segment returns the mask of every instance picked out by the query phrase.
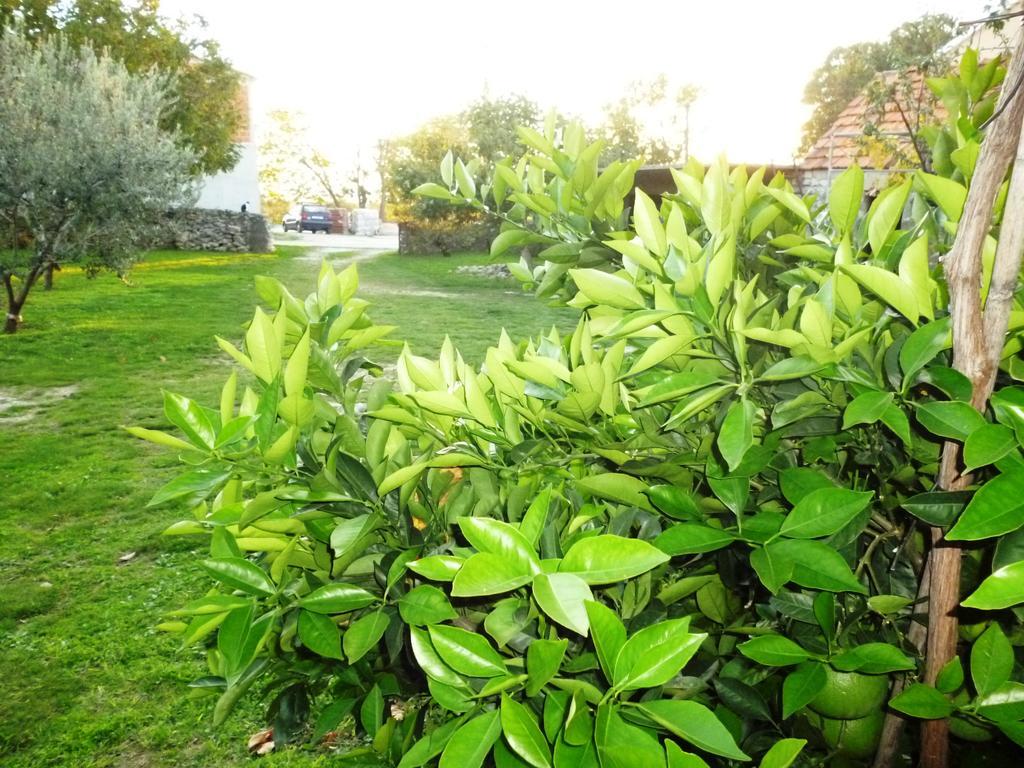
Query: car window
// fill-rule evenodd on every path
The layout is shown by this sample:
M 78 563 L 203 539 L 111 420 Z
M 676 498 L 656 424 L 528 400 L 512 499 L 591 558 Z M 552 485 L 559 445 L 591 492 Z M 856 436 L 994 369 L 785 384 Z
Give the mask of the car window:
M 326 206 L 316 205 L 305 205 L 303 207 L 306 212 L 315 213 L 326 213 L 328 209 Z

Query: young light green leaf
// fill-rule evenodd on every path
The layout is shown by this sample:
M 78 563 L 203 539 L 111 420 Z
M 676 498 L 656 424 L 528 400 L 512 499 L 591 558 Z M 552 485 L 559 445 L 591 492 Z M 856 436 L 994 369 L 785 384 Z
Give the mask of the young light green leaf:
M 546 683 L 558 673 L 568 645 L 568 640 L 539 640 L 532 641 L 528 648 L 526 660 L 528 676 L 527 690 L 527 696 L 532 697 L 537 695 Z
M 1000 568 L 985 579 L 977 589 L 966 599 L 961 604 L 966 607 L 984 610 L 997 610 L 1013 606 L 1024 602 L 1024 560 Z
M 473 677 L 494 677 L 508 673 L 503 660 L 483 635 L 447 625 L 433 625 L 427 628 L 431 642 L 440 657 L 456 672 Z
M 500 711 L 493 709 L 470 720 L 461 726 L 452 736 L 443 750 L 439 763 L 439 768 L 480 768 L 501 734 Z
M 618 276 L 592 268 L 585 269 L 572 269 L 568 271 L 581 293 L 594 304 L 607 306 L 622 309 L 641 309 L 646 308 L 647 304 L 642 294 L 628 281 Z
M 650 511 L 654 511 L 645 493 L 648 487 L 647 483 L 630 475 L 618 473 L 603 473 L 581 477 L 576 483 L 581 492 L 604 499 L 641 508 Z
M 463 517 L 457 521 L 460 529 L 470 544 L 480 552 L 492 554 L 515 566 L 517 570 L 529 572 L 535 574 L 540 573 L 541 565 L 533 547 L 518 529 L 507 523 L 496 519 L 476 517 Z
M 500 709 L 500 718 L 502 730 L 505 739 L 514 752 L 534 768 L 552 768 L 550 747 L 534 718 L 525 706 L 503 694 Z
M 833 181 L 829 193 L 829 216 L 840 238 L 853 230 L 863 199 L 864 176 L 861 168 L 857 164 L 853 164 Z
M 593 595 L 587 583 L 576 575 L 569 573 L 538 574 L 533 580 L 533 596 L 541 610 L 552 620 L 585 637 L 589 631 L 589 624 L 587 616 L 586 603 L 593 600 Z
M 606 534 L 580 539 L 571 547 L 559 564 L 558 571 L 564 573 L 573 573 L 589 584 L 598 585 L 618 582 L 638 576 L 668 561 L 670 557 L 645 541 Z
M 977 491 L 953 527 L 947 534 L 947 539 L 958 541 L 974 541 L 1003 535 L 1024 527 L 1024 465 L 1011 464 L 1000 474 L 990 480 Z
M 868 225 L 868 236 L 872 251 L 876 257 L 881 254 L 884 246 L 889 236 L 898 226 L 912 186 L 912 181 L 907 181 L 899 185 L 890 187 L 882 191 L 870 208 L 867 219 Z
M 530 582 L 534 576 L 533 572 L 515 561 L 511 561 L 501 556 L 488 553 L 478 553 L 467 559 L 453 578 L 452 597 L 466 597 L 499 594 L 513 590 Z

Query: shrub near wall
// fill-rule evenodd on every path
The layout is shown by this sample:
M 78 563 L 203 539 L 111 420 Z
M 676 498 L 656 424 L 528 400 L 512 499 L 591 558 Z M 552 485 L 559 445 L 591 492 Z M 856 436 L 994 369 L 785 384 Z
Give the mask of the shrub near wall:
M 210 591 L 174 613 L 165 627 L 206 648 L 210 674 L 196 685 L 215 696 L 218 721 L 253 687 L 268 697 L 275 742 L 311 738 L 348 727 L 362 763 L 403 767 L 670 768 L 685 766 L 863 764 L 874 751 L 891 683 L 907 684 L 886 706 L 916 719 L 949 719 L 965 750 L 996 765 L 1012 764 L 1024 739 L 1024 685 L 1015 659 L 1024 589 L 1019 492 L 1023 480 L 1019 324 L 1008 333 L 1006 371 L 989 413 L 970 408 L 970 383 L 949 366 L 950 331 L 943 275 L 928 256 L 962 214 L 963 183 L 923 173 L 885 191 L 862 216 L 863 177 L 855 168 L 837 179 L 827 205 L 807 205 L 780 176 L 694 163 L 676 175 L 678 189 L 659 206 L 639 192 L 633 216 L 622 205 L 632 185 L 631 163 L 597 169 L 598 150 L 571 129 L 562 138 L 528 135 L 543 176 L 503 175 L 505 190 L 538 218 L 508 224 L 494 248 L 547 245 L 523 276 L 582 312 L 575 332 L 515 342 L 504 333 L 476 370 L 446 341 L 436 361 L 402 352 L 393 379 L 369 387 L 361 351 L 392 329 L 373 326 L 356 294 L 356 272 L 322 269 L 315 293 L 301 301 L 273 280 L 258 284 L 270 312 L 256 310 L 242 349 L 220 342 L 255 382 L 240 392 L 233 374 L 214 408 L 168 393 L 164 410 L 182 437 L 138 429 L 135 434 L 181 451 L 186 469 L 152 499 L 191 510 L 169 533 L 208 536 Z M 951 525 L 950 539 L 977 542 L 964 583 L 970 615 L 961 652 L 932 685 L 920 683 L 921 655 L 910 639 L 926 546 L 924 525 Z M 945 492 L 932 489 L 940 447 L 951 440 L 962 444 L 978 490 Z M 446 181 L 429 192 L 471 203 Z M 909 206 L 915 222 L 899 225 Z
M 497 224 L 488 219 L 473 221 L 423 220 L 419 221 L 401 222 L 399 229 L 399 250 L 402 255 L 417 255 L 444 254 L 472 251 L 487 251 L 498 230 Z

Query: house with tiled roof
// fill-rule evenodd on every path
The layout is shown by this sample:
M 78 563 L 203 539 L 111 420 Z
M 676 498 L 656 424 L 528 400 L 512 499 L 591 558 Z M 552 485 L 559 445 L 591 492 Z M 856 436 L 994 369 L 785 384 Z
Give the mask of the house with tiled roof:
M 796 184 L 803 193 L 825 194 L 836 176 L 856 162 L 865 172 L 865 189 L 869 191 L 883 188 L 892 174 L 915 170 L 922 165 L 914 139 L 925 124 L 943 121 L 947 115 L 945 107 L 932 93 L 926 82 L 928 75 L 918 70 L 881 72 L 845 107 L 828 131 L 819 138 L 797 165 Z M 951 41 L 944 49 L 951 60 L 957 60 L 966 48 L 978 50 L 980 59 L 985 60 L 1007 52 L 1022 23 L 1018 17 L 1005 22 L 1000 28 L 979 24 L 968 27 L 965 33 Z

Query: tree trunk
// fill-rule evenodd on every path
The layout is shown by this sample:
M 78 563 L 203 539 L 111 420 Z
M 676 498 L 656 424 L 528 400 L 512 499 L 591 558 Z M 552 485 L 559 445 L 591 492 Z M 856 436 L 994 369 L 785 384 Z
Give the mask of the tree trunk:
M 5 334 L 14 334 L 18 329 L 20 321 L 20 315 L 21 305 L 16 303 L 9 303 L 7 309 L 4 331 Z
M 994 388 L 1008 323 L 1010 306 L 1018 285 L 1024 239 L 1024 147 L 1020 146 L 1024 105 L 1024 94 L 1020 88 L 1007 86 L 1000 99 L 1001 114 L 988 131 L 974 174 L 955 241 L 946 261 L 955 368 L 968 376 L 973 386 L 972 406 L 983 411 Z M 929 622 L 924 682 L 933 685 L 942 667 L 956 655 L 958 635 L 957 610 L 959 599 L 962 550 L 958 544 L 945 541 L 942 528 L 931 528 L 931 574 L 929 594 Z M 994 202 L 1012 159 L 1015 167 L 1007 197 L 990 290 L 983 309 L 981 296 L 982 252 L 985 238 L 991 227 Z M 949 768 L 948 720 L 924 720 L 921 727 L 921 768 Z M 937 485 L 946 491 L 965 488 L 970 479 L 961 474 L 960 445 L 948 442 L 944 448 Z M 1006 82 L 1017 83 L 1024 79 L 1024 34 L 1017 43 Z

